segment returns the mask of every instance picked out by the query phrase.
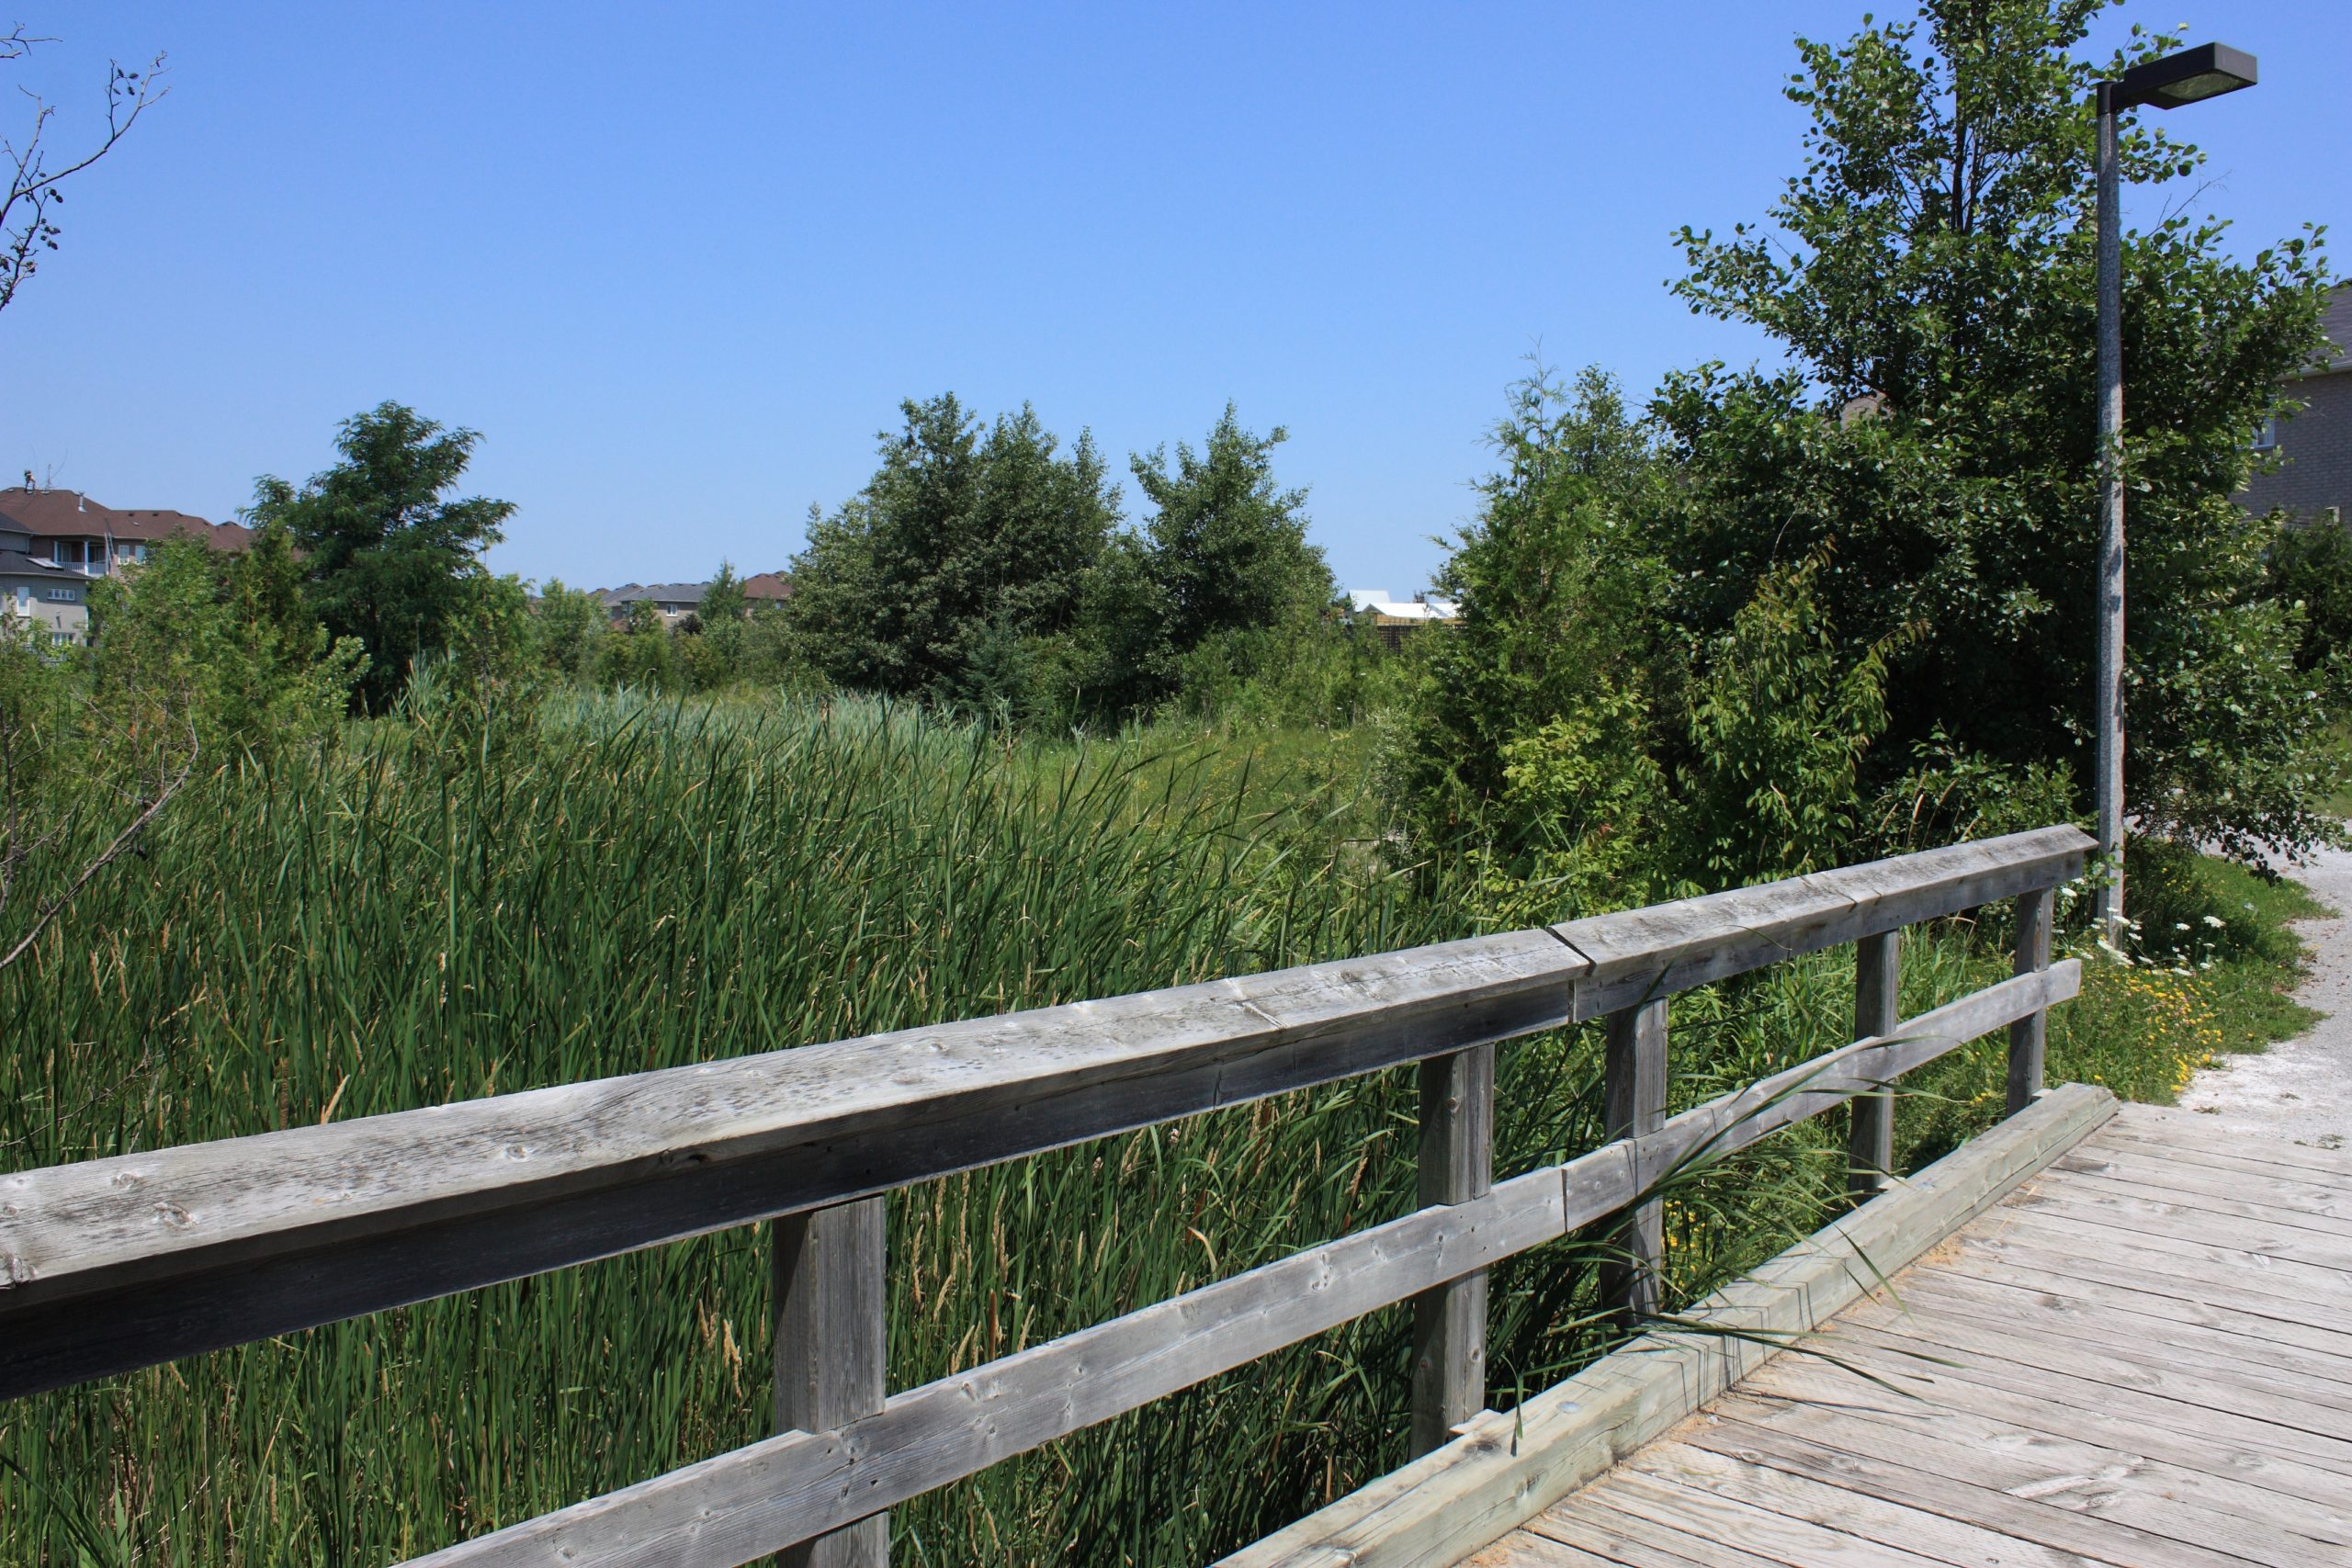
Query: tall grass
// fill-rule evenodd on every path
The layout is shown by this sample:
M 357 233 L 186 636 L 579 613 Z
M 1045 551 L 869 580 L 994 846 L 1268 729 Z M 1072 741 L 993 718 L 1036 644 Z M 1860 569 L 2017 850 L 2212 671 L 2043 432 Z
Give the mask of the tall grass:
M 0 985 L 9 1078 L 0 1103 L 0 1168 L 23 1168 L 371 1113 L 1437 940 L 1471 930 L 1476 911 L 1348 841 L 1361 806 L 1288 770 L 1271 786 L 1226 757 L 1147 737 L 1045 748 L 869 705 L 721 706 L 575 697 L 494 723 L 428 691 L 406 720 L 366 728 L 321 755 L 227 769 L 185 797 L 129 872 L 96 886 Z M 765 1233 L 753 1226 L 0 1406 L 0 1562 L 343 1563 L 398 1559 L 628 1483 L 762 1435 L 769 1412 Z M 1410 1073 L 1400 1071 L 911 1188 L 891 1202 L 890 1378 L 904 1388 L 1108 1317 L 1410 1208 L 1414 1135 Z M 1407 1314 L 1396 1308 L 897 1510 L 895 1551 L 910 1563 L 1201 1562 L 1379 1473 L 1403 1458 Z M 1676 1291 L 1698 1290 L 1810 1229 L 1843 1186 L 1838 1126 L 1815 1122 L 1770 1141 L 1675 1194 Z M 1691 1103 L 1841 1041 L 1851 1011 L 1849 964 L 1827 953 L 1676 1002 L 1676 1100 Z M 1493 1358 L 1498 1404 L 1577 1366 L 1606 1340 L 1591 1321 L 1590 1248 L 1561 1245 L 1498 1271 Z M 1575 1030 L 1506 1049 L 1498 1163 L 1506 1174 L 1598 1141 L 1598 1041 Z M 1998 973 L 1999 955 L 1959 932 L 1913 946 L 1905 994 L 1916 1011 Z M 1969 1076 L 1998 1075 L 1996 1048 L 1928 1074 L 1919 1147 L 1985 1116 Z

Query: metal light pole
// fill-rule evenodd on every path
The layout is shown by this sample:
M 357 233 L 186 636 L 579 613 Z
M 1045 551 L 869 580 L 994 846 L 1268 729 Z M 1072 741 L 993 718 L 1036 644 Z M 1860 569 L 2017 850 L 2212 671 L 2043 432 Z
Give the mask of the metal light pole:
M 2142 104 L 2168 109 L 2256 85 L 2257 71 L 2256 57 L 2220 44 L 2207 44 L 2152 60 L 2096 88 L 2097 136 L 2098 448 L 2100 483 L 2099 631 L 2096 676 L 2098 798 L 2096 836 L 2109 875 L 2099 895 L 2099 931 L 2119 949 L 2123 943 L 2123 817 L 2124 516 L 2121 437 L 2123 412 L 2120 209 L 2116 115 Z

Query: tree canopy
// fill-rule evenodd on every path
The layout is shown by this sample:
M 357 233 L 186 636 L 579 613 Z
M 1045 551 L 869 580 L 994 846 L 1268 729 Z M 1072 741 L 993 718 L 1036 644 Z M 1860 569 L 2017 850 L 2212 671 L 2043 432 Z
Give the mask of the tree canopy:
M 2098 63 L 2072 53 L 2105 0 L 1930 0 L 1913 20 L 1870 24 L 1841 46 L 1804 40 L 1788 96 L 1811 113 L 1803 163 L 1760 227 L 1679 234 L 1691 269 L 1677 288 L 1697 310 L 1759 326 L 1784 344 L 1793 367 L 1781 375 L 1707 367 L 1668 379 L 1655 408 L 1682 476 L 1664 529 L 1679 619 L 1701 636 L 1725 630 L 1775 570 L 1827 550 L 1812 592 L 1852 659 L 1903 627 L 1917 631 L 1888 664 L 1886 768 L 1937 735 L 2007 763 L 2061 762 L 2089 775 L 2097 553 L 2092 85 L 2172 45 L 2139 31 L 2120 56 Z M 2174 213 L 2123 241 L 2129 536 L 2128 807 L 2146 830 L 2215 839 L 2241 851 L 2306 843 L 2326 829 L 2309 809 L 2307 765 L 2315 705 L 2276 668 L 2297 641 L 2290 611 L 2258 595 L 2262 554 L 2275 528 L 2233 503 L 2252 463 L 2247 436 L 2315 349 L 2326 274 L 2316 231 L 2233 260 L 2220 223 Z M 2152 125 L 2127 121 L 2119 141 L 2124 178 L 2158 188 L 2193 175 L 2202 155 Z M 1860 417 L 1831 417 L 1866 393 Z
M 380 708 L 397 694 L 417 658 L 446 650 L 453 627 L 487 573 L 479 558 L 498 540 L 514 504 L 481 497 L 450 499 L 481 437 L 473 430 L 446 428 L 393 401 L 343 422 L 335 444 L 343 460 L 297 488 L 285 479 L 264 476 L 245 516 L 258 529 L 282 528 L 300 557 L 305 599 L 332 638 L 356 637 L 370 660 L 358 694 L 369 708 Z

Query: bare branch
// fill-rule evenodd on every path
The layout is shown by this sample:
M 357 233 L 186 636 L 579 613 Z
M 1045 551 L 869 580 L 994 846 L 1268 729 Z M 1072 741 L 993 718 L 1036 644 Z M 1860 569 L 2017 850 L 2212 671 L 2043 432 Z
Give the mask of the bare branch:
M 40 251 L 56 249 L 60 230 L 50 210 L 62 200 L 61 184 L 97 163 L 116 147 L 148 107 L 169 94 L 169 87 L 157 85 L 164 68 L 164 56 L 159 52 L 144 72 L 127 71 L 117 62 L 109 62 L 106 135 L 92 150 L 62 166 L 51 169 L 42 141 L 55 107 L 28 90 L 26 94 L 33 107 L 30 129 L 20 148 L 13 141 L 0 140 L 0 156 L 12 165 L 7 191 L 0 199 L 0 309 L 5 309 L 22 282 L 38 269 Z M 56 41 L 28 35 L 21 26 L 0 38 L 0 61 L 24 58 L 35 45 Z

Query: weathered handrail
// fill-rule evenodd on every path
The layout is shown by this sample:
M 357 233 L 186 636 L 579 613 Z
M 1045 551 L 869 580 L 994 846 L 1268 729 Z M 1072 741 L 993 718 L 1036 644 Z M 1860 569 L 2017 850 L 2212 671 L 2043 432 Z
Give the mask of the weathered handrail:
M 0 1177 L 0 1398 L 33 1392 L 773 1216 L 798 1214 L 779 1254 L 781 1425 L 803 1427 L 456 1548 L 432 1561 L 476 1562 L 743 1562 L 830 1529 L 1395 1301 L 1417 1299 L 1416 1449 L 1483 1403 L 1484 1269 L 1495 1261 L 1633 1206 L 1621 1299 L 1636 1311 L 1651 1300 L 1656 1209 L 1641 1196 L 1694 1150 L 1736 1148 L 2001 1026 L 2012 1028 L 2011 1100 L 2040 1087 L 2040 1017 L 2076 990 L 2078 969 L 2048 962 L 2048 889 L 2080 874 L 2089 839 L 2060 827 L 1531 931 Z M 882 1263 L 876 1194 L 900 1185 L 1416 1060 L 1424 1061 L 1423 1210 L 887 1401 L 876 1356 L 828 1357 L 808 1337 L 872 1329 Z M 2018 896 L 2021 975 L 1892 1029 L 1892 949 L 1877 951 L 1885 987 L 1862 987 L 1883 1017 L 1852 1045 L 1665 1121 L 1665 998 L 1673 992 L 1832 944 L 1872 942 L 1906 925 Z M 1611 1019 L 1612 1130 L 1627 1134 L 1578 1159 L 1489 1186 L 1493 1042 L 1605 1014 Z

